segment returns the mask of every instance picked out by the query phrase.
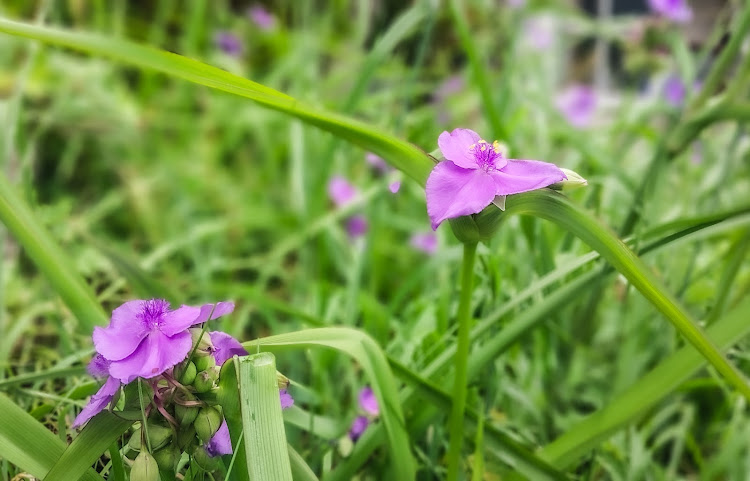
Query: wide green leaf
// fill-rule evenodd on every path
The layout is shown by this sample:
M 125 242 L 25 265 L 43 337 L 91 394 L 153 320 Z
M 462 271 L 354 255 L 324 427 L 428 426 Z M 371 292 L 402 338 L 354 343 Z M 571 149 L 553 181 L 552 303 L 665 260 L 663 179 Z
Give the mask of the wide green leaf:
M 348 328 L 320 328 L 299 331 L 260 339 L 243 344 L 249 350 L 261 348 L 274 350 L 295 349 L 303 349 L 311 347 L 324 347 L 336 349 L 349 355 L 358 362 L 370 380 L 381 410 L 381 416 L 388 440 L 388 447 L 390 454 L 393 479 L 414 479 L 416 469 L 400 403 L 396 384 L 385 355 L 375 341 L 363 332 Z

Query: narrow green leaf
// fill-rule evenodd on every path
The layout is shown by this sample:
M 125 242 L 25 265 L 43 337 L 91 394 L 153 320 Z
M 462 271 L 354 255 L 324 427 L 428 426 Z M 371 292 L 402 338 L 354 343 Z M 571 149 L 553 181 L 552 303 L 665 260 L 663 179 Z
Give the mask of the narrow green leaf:
M 0 456 L 24 471 L 40 479 L 44 478 L 63 454 L 66 446 L 58 437 L 13 402 L 4 394 L 0 393 L 0 413 L 2 413 L 2 422 L 0 422 Z M 102 477 L 92 469 L 88 469 L 82 475 L 80 479 L 87 481 L 103 481 Z
M 285 113 L 340 137 L 380 156 L 423 185 L 434 164 L 428 155 L 415 146 L 396 137 L 354 119 L 307 105 L 289 96 L 270 88 L 192 59 L 113 37 L 55 29 L 0 19 L 0 31 L 67 47 L 94 54 L 106 56 L 142 68 L 156 70 L 194 83 L 248 98 L 267 108 Z
M 105 411 L 91 419 L 81 432 L 65 451 L 45 477 L 44 481 L 66 481 L 78 479 L 86 472 L 133 423 L 133 421 L 126 420 Z
M 513 214 L 530 214 L 556 223 L 581 239 L 598 252 L 657 308 L 700 353 L 733 385 L 750 401 L 750 385 L 742 374 L 733 366 L 726 359 L 707 337 L 683 306 L 672 296 L 664 285 L 640 259 L 609 229 L 583 210 L 573 204 L 565 197 L 547 188 L 522 194 L 508 197 L 504 218 Z
M 302 349 L 316 346 L 332 348 L 346 353 L 357 361 L 370 379 L 381 411 L 381 418 L 386 431 L 391 458 L 393 479 L 415 479 L 415 464 L 411 451 L 411 447 L 405 428 L 403 415 L 394 378 L 384 354 L 375 341 L 361 331 L 348 328 L 320 328 L 299 331 L 265 338 L 243 344 L 248 350 L 273 347 L 275 349 Z
M 0 219 L 25 250 L 78 320 L 82 329 L 88 333 L 97 325 L 107 323 L 107 317 L 91 291 L 78 274 L 70 261 L 51 236 L 38 222 L 37 218 L 31 210 L 18 196 L 4 175 L 0 175 Z
M 275 357 L 269 351 L 239 358 L 239 381 L 240 399 L 244 437 L 245 452 L 251 481 L 262 481 L 267 480 L 292 481 L 292 472 L 288 453 L 277 379 Z
M 604 408 L 586 418 L 570 430 L 542 449 L 539 454 L 558 468 L 563 469 L 570 466 L 614 432 L 623 426 L 634 421 L 673 391 L 705 364 L 705 359 L 691 346 L 685 346 L 670 356 Z M 709 336 L 721 349 L 726 349 L 750 333 L 750 325 L 747 321 L 750 310 L 750 298 L 746 298 L 727 315 L 707 330 Z
M 294 481 L 318 481 L 318 478 L 306 463 L 299 453 L 296 452 L 291 445 L 287 445 L 289 458 L 291 463 L 292 474 Z
M 222 406 L 223 414 L 229 429 L 233 447 L 236 447 L 232 469 L 228 479 L 235 481 L 249 481 L 249 474 L 247 464 L 247 458 L 245 452 L 245 444 L 240 442 L 243 436 L 242 417 L 240 406 L 238 373 L 236 356 L 232 362 L 225 362 L 221 368 L 217 398 L 218 403 Z

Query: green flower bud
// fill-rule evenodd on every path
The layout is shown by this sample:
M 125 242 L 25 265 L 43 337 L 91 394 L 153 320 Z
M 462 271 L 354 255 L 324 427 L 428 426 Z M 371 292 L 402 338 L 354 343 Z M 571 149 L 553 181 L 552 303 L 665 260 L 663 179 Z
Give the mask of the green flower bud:
M 215 407 L 207 406 L 202 408 L 193 424 L 194 427 L 199 439 L 204 443 L 210 440 L 219 428 L 222 422 L 222 415 Z
M 215 368 L 211 368 L 204 371 L 199 372 L 196 377 L 193 383 L 195 390 L 199 393 L 204 393 L 210 391 L 214 387 L 216 382 L 218 378 L 218 372 Z
M 496 232 L 501 222 L 505 207 L 505 196 L 496 196 L 495 201 L 479 213 L 455 218 L 449 220 L 450 225 L 454 233 L 458 240 L 464 243 L 476 243 L 482 241 L 488 241 Z
M 180 458 L 181 453 L 178 447 L 173 444 L 169 444 L 153 453 L 153 457 L 161 470 L 170 471 L 174 471 Z
M 203 447 L 197 446 L 193 452 L 193 461 L 202 469 L 209 472 L 215 471 L 219 467 L 220 457 L 213 457 L 209 456 Z
M 160 481 L 159 469 L 156 460 L 147 451 L 142 451 L 135 460 L 132 466 L 130 476 L 131 481 Z
M 183 385 L 191 385 L 193 382 L 197 373 L 197 368 L 193 362 L 190 362 L 186 364 L 181 364 L 176 367 L 174 373 L 175 378 Z
M 175 417 L 180 424 L 181 428 L 192 424 L 195 420 L 200 410 L 200 406 L 185 406 L 177 404 L 175 407 Z
M 183 451 L 188 451 L 188 449 L 195 440 L 196 433 L 193 425 L 188 425 L 190 426 L 180 428 L 177 435 L 176 443 L 179 449 Z
M 196 352 L 211 352 L 214 347 L 211 341 L 209 333 L 204 331 L 200 328 L 191 328 L 189 330 L 192 338 L 192 342 L 194 346 L 197 344 Z
M 588 185 L 587 180 L 574 171 L 564 168 L 560 168 L 563 172 L 566 175 L 567 179 L 557 183 L 550 185 L 549 187 L 555 190 L 562 191 L 567 191 L 576 189 Z
M 196 370 L 199 372 L 208 370 L 216 365 L 214 356 L 209 354 L 205 355 L 198 355 L 197 353 L 193 360 L 195 364 Z
M 290 380 L 285 376 L 284 375 L 277 371 L 276 376 L 277 374 L 277 380 L 278 388 L 281 389 L 287 389 L 290 383 Z
M 171 440 L 173 433 L 170 428 L 157 424 L 149 422 L 147 425 L 147 432 L 149 439 L 151 449 L 155 450 L 167 444 Z M 142 434 L 141 428 L 137 428 L 133 433 L 127 445 L 132 449 L 138 451 L 142 450 Z

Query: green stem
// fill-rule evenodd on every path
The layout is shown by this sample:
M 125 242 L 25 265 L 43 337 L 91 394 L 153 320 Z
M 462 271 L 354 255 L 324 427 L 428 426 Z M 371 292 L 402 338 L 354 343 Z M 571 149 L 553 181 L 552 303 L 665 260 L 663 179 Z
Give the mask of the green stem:
M 467 393 L 467 366 L 470 343 L 471 303 L 471 298 L 473 287 L 473 273 L 477 243 L 465 243 L 464 248 L 461 278 L 461 288 L 458 312 L 458 334 L 457 349 L 455 359 L 455 378 L 453 392 L 453 402 L 449 426 L 450 440 L 449 449 L 447 457 L 448 467 L 448 481 L 458 480 L 463 434 L 464 415 Z

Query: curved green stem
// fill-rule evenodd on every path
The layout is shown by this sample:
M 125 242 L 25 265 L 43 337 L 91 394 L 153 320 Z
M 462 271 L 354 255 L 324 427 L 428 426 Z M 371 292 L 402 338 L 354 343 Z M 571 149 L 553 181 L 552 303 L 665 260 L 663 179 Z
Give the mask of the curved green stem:
M 463 434 L 464 414 L 466 402 L 467 367 L 470 342 L 471 314 L 471 299 L 473 287 L 474 266 L 477 243 L 465 243 L 464 248 L 461 278 L 461 288 L 458 312 L 458 334 L 457 349 L 455 359 L 455 378 L 453 392 L 453 402 L 449 426 L 450 440 L 449 449 L 447 457 L 448 469 L 448 481 L 458 480 Z

